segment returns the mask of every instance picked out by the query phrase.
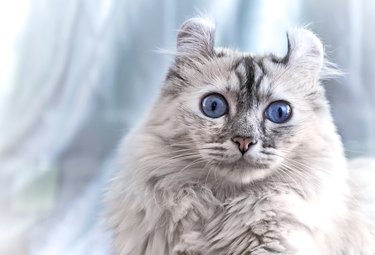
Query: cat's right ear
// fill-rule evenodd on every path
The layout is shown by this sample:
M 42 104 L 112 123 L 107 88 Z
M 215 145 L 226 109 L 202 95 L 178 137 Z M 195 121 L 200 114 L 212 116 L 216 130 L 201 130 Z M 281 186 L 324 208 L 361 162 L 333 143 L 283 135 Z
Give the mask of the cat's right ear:
M 324 63 L 324 51 L 322 43 L 318 37 L 313 33 L 306 29 L 297 29 L 292 31 L 287 34 L 288 44 L 288 52 L 284 60 L 288 65 L 293 67 L 303 73 L 307 75 L 312 75 L 316 78 L 318 78 Z
M 191 18 L 183 23 L 179 30 L 177 37 L 177 57 L 186 57 L 190 58 L 199 57 L 204 57 L 208 58 L 214 55 L 214 45 L 215 27 L 214 23 L 210 20 L 206 18 Z

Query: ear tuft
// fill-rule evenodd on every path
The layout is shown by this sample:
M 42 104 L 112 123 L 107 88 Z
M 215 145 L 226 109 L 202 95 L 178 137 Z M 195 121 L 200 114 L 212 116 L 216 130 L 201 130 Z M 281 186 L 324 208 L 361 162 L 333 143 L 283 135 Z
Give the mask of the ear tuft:
M 214 23 L 210 20 L 206 18 L 202 18 L 196 17 L 197 18 L 192 18 L 184 22 L 180 28 L 177 38 L 177 53 L 184 55 L 197 55 L 212 56 L 214 52 L 214 45 L 215 27 Z
M 316 72 L 318 75 L 323 66 L 324 60 L 324 51 L 323 46 L 321 42 L 317 36 L 312 32 L 306 29 L 297 29 L 287 33 L 288 42 L 288 52 L 285 58 L 288 65 L 295 66 L 304 67 L 310 71 Z

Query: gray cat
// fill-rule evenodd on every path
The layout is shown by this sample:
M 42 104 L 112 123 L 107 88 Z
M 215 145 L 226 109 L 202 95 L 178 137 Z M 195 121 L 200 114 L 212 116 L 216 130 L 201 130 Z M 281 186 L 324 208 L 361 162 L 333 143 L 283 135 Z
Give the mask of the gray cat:
M 120 255 L 215 254 L 238 254 L 261 255 L 276 254 L 321 255 L 375 255 L 375 189 L 368 183 L 375 178 L 375 165 L 373 161 L 360 160 L 349 163 L 344 156 L 343 147 L 330 113 L 330 108 L 320 81 L 332 72 L 325 63 L 323 47 L 319 39 L 310 31 L 303 29 L 292 31 L 288 36 L 288 54 L 281 58 L 274 55 L 250 55 L 227 49 L 214 48 L 214 25 L 204 18 L 193 18 L 183 24 L 178 34 L 175 60 L 168 73 L 160 95 L 145 121 L 125 138 L 120 150 L 121 169 L 109 185 L 107 195 L 108 216 L 107 222 L 113 232 L 115 253 Z

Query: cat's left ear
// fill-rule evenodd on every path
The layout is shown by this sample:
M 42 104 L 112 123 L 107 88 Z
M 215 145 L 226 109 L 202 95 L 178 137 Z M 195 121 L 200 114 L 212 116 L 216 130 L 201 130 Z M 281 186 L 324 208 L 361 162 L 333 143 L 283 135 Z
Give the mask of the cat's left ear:
M 291 67 L 295 70 L 303 73 L 308 76 L 312 75 L 313 77 L 318 79 L 321 71 L 323 67 L 324 59 L 324 51 L 322 43 L 316 35 L 310 31 L 306 29 L 297 29 L 293 31 L 287 33 L 288 45 L 288 52 L 284 59 L 287 65 Z
M 215 28 L 214 23 L 210 20 L 206 18 L 192 18 L 184 22 L 180 28 L 177 38 L 177 50 L 178 56 L 197 57 L 211 57 L 214 53 L 214 44 Z

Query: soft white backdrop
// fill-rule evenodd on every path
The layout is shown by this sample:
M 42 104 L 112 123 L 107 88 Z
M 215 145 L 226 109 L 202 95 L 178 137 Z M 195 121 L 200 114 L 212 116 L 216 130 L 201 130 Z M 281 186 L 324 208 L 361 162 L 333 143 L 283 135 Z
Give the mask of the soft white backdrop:
M 156 1 L 104 0 L 14 0 L 0 2 L 0 254 L 54 254 L 107 254 L 108 236 L 102 233 L 98 216 L 101 210 L 101 195 L 103 187 L 114 168 L 113 161 L 117 145 L 122 135 L 135 125 L 155 97 L 171 60 L 168 56 L 157 53 L 161 49 L 174 49 L 176 30 L 184 20 L 199 13 L 203 13 L 213 17 L 217 25 L 217 44 L 259 53 L 271 51 L 284 55 L 286 48 L 285 33 L 287 29 L 308 24 L 326 43 L 328 56 L 347 74 L 336 81 L 327 82 L 328 96 L 332 102 L 334 116 L 350 157 L 375 155 L 375 58 L 374 1 L 338 0 L 329 1 L 317 0 L 268 0 L 246 1 L 235 0 L 201 1 L 185 1 L 163 0 Z

